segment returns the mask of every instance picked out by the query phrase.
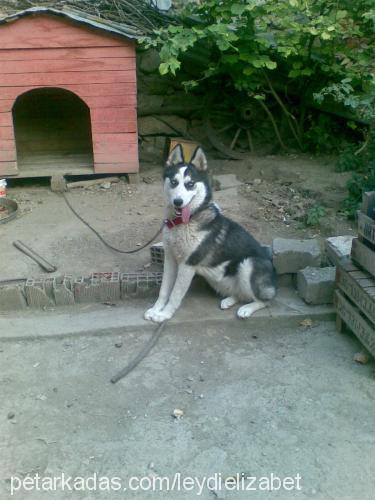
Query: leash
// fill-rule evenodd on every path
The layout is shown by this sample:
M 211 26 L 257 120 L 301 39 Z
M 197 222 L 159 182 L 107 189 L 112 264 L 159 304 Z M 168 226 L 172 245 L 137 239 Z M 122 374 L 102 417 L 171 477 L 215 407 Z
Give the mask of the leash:
M 127 375 L 145 358 L 155 345 L 159 339 L 166 325 L 167 321 L 163 321 L 165 322 L 160 323 L 153 333 L 149 340 L 134 359 L 123 369 L 111 378 L 110 381 L 114 384 Z
M 163 222 L 161 226 L 155 235 L 143 245 L 135 249 L 129 250 L 123 250 L 115 247 L 110 244 L 101 236 L 99 232 L 95 229 L 85 220 L 82 217 L 73 207 L 65 194 L 66 193 L 61 193 L 63 198 L 70 209 L 75 216 L 95 234 L 105 246 L 114 251 L 119 253 L 126 254 L 132 254 L 142 250 L 151 244 L 157 236 L 161 233 L 165 223 Z
M 111 383 L 115 384 L 116 383 L 127 375 L 143 360 L 157 343 L 166 324 L 166 320 L 165 322 L 160 323 L 154 331 L 148 341 L 135 358 L 124 368 L 110 379 Z M 161 233 L 166 222 L 164 221 L 155 235 L 142 246 L 132 250 L 123 250 L 115 247 L 110 244 L 101 236 L 99 232 L 95 229 L 77 212 L 68 199 L 65 193 L 61 193 L 64 200 L 74 215 L 96 235 L 105 246 L 116 252 L 124 254 L 133 254 L 145 248 Z

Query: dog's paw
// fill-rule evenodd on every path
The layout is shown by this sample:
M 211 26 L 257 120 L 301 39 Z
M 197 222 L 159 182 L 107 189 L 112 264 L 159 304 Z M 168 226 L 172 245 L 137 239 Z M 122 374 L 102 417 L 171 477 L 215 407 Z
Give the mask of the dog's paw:
M 254 313 L 257 311 L 266 307 L 266 304 L 260 301 L 257 301 L 247 304 L 244 305 L 239 308 L 237 312 L 237 316 L 242 319 L 244 319 L 248 318 Z
M 231 308 L 231 307 L 237 303 L 237 301 L 234 297 L 230 296 L 225 298 L 220 302 L 220 308 L 223 310 Z
M 172 317 L 172 314 L 170 314 L 161 310 L 152 308 L 148 310 L 147 310 L 143 317 L 147 320 L 149 320 L 158 323 L 168 320 Z
M 238 318 L 245 319 L 250 317 L 253 313 L 254 312 L 252 308 L 247 305 L 243 305 L 245 306 L 241 306 L 237 311 L 237 314 Z

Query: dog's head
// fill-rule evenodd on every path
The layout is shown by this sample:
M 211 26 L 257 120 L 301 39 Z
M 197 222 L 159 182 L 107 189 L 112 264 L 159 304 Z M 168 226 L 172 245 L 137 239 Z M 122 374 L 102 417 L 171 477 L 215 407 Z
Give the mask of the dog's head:
M 173 208 L 176 213 L 188 217 L 209 202 L 211 198 L 211 191 L 207 174 L 207 159 L 201 147 L 196 148 L 190 160 L 186 163 L 182 147 L 179 143 L 170 153 L 165 166 L 164 175 L 164 190 L 168 207 Z

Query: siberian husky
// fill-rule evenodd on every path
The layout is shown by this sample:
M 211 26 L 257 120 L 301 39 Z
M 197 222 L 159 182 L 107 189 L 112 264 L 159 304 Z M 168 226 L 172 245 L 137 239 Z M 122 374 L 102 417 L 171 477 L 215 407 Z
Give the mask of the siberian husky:
M 275 272 L 267 251 L 241 226 L 223 215 L 218 207 L 212 200 L 212 193 L 207 174 L 207 159 L 201 147 L 197 148 L 189 162 L 185 162 L 182 146 L 178 144 L 171 152 L 167 160 L 164 172 L 164 192 L 166 204 L 166 217 L 163 230 L 164 262 L 164 272 L 159 296 L 154 306 L 145 312 L 145 319 L 157 322 L 162 322 L 170 319 L 179 307 L 188 289 L 195 274 L 203 276 L 208 282 L 223 298 L 220 303 L 220 309 L 227 309 L 240 302 L 245 303 L 236 311 L 239 318 L 248 318 L 256 311 L 266 307 L 268 301 L 276 296 L 276 285 Z

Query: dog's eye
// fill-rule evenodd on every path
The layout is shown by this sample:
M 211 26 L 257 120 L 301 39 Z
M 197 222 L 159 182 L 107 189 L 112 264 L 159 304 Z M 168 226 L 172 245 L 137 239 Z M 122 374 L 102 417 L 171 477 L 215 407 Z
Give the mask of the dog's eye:
M 178 185 L 178 181 L 176 179 L 172 179 L 171 178 L 170 183 L 172 187 L 176 187 Z
M 191 181 L 187 182 L 189 183 L 186 183 L 186 187 L 189 188 L 193 188 L 195 186 L 195 182 Z

